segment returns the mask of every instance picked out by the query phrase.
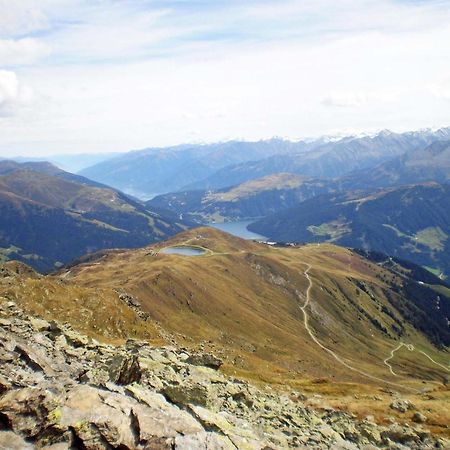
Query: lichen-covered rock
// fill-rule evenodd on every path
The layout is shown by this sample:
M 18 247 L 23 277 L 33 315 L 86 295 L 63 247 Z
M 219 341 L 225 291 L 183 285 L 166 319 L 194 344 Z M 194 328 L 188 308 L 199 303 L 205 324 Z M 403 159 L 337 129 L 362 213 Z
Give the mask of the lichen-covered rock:
M 181 405 L 185 405 L 192 404 L 205 406 L 208 405 L 209 401 L 208 387 L 201 384 L 184 383 L 182 384 L 174 385 L 170 385 L 164 388 L 163 392 L 165 396 L 169 398 L 171 402 Z
M 398 411 L 403 413 L 409 410 L 413 410 L 416 408 L 415 407 L 409 400 L 397 399 L 390 404 L 390 408 Z
M 111 359 L 108 364 L 108 371 L 111 381 L 117 384 L 121 385 L 125 385 L 140 381 L 142 374 L 137 355 L 114 355 Z
M 193 365 L 209 367 L 210 368 L 217 370 L 220 368 L 223 363 L 221 359 L 209 353 L 197 353 L 192 355 L 187 358 L 186 362 Z
M 283 393 L 280 389 L 258 388 L 245 381 L 228 377 L 218 370 L 221 361 L 208 353 L 197 352 L 191 356 L 187 350 L 174 347 L 153 347 L 144 342 L 130 341 L 121 346 L 101 344 L 79 333 L 66 324 L 29 317 L 6 299 L 0 299 L 0 450 L 26 450 L 30 449 L 63 450 L 79 448 L 90 450 L 110 450 L 114 448 L 125 450 L 220 450 L 237 449 L 272 450 L 296 448 L 367 450 L 373 448 L 418 450 L 449 447 L 448 439 L 435 437 L 420 425 L 409 427 L 396 424 L 381 426 L 368 419 L 360 421 L 348 413 L 330 408 L 315 409 L 305 406 L 303 396 L 298 392 Z M 410 402 L 396 399 L 393 408 L 407 411 L 413 408 Z
M 0 398 L 0 413 L 3 418 L 11 429 L 28 437 L 35 437 L 40 435 L 45 427 L 48 412 L 51 408 L 52 401 L 55 396 L 50 390 L 38 387 L 31 387 L 27 388 L 10 390 Z
M 225 436 L 219 435 L 215 433 L 203 431 L 199 433 L 185 436 L 177 436 L 174 442 L 175 448 L 178 450 L 236 450 L 236 446 Z

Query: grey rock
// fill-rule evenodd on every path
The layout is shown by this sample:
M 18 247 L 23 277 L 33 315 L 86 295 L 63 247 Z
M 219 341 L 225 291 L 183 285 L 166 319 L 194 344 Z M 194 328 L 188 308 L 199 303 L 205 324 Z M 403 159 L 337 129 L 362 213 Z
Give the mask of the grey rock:
M 7 421 L 9 425 L 14 431 L 26 436 L 31 437 L 39 435 L 45 426 L 48 414 L 54 395 L 47 390 L 40 388 L 30 388 L 10 390 L 0 398 L 0 410 L 2 415 Z
M 193 365 L 209 367 L 215 370 L 219 369 L 223 363 L 221 359 L 211 354 L 207 353 L 199 353 L 192 355 L 187 358 L 186 362 Z
M 60 442 L 62 443 L 57 443 L 42 447 L 42 450 L 71 450 L 71 447 L 69 443 L 67 442 Z
M 23 344 L 17 344 L 14 349 L 15 352 L 19 354 L 19 355 L 31 369 L 37 371 L 41 371 L 48 375 L 54 375 L 55 373 L 48 359 L 40 350 L 34 349 L 27 345 Z
M 28 443 L 20 436 L 11 431 L 0 431 L 0 450 L 32 450 L 36 447 Z
M 199 384 L 195 384 L 188 383 L 180 385 L 170 385 L 164 388 L 163 393 L 169 398 L 171 402 L 181 405 L 185 405 L 192 404 L 205 406 L 208 405 L 209 399 L 208 389 L 205 385 Z
M 30 323 L 33 328 L 37 331 L 48 331 L 50 328 L 50 323 L 47 321 L 39 318 L 35 318 L 31 317 L 30 319 Z
M 403 413 L 409 410 L 411 410 L 415 409 L 415 407 L 409 400 L 397 399 L 390 404 L 390 408 L 398 411 Z
M 108 371 L 111 381 L 121 385 L 125 385 L 140 381 L 142 374 L 137 356 L 133 355 L 116 355 L 109 361 L 108 366 Z
M 407 427 L 403 427 L 399 425 L 395 425 L 390 428 L 381 432 L 381 437 L 384 443 L 388 443 L 391 441 L 396 443 L 405 444 L 409 444 L 420 441 L 420 439 L 415 432 L 411 428 Z
M 175 440 L 175 448 L 178 450 L 236 450 L 236 446 L 230 441 L 228 437 L 209 432 L 204 431 L 199 433 L 185 436 L 177 436 Z
M 420 426 L 409 427 L 396 424 L 382 426 L 375 424 L 371 417 L 361 421 L 350 414 L 325 407 L 322 397 L 312 395 L 309 399 L 319 401 L 320 410 L 304 406 L 301 394 L 296 392 L 283 393 L 281 388 L 266 386 L 256 387 L 245 381 L 228 377 L 218 370 L 221 360 L 206 352 L 191 353 L 185 348 L 168 347 L 158 348 L 140 341 L 127 341 L 126 345 L 116 346 L 101 344 L 74 330 L 70 326 L 52 321 L 44 323 L 23 313 L 14 303 L 9 308 L 6 301 L 0 301 L 1 316 L 7 325 L 0 328 L 0 424 L 9 431 L 0 431 L 0 450 L 37 448 L 52 450 L 75 448 L 109 450 L 113 448 L 142 450 L 205 449 L 276 449 L 301 448 L 354 450 L 358 448 L 410 449 L 449 448 L 449 441 L 435 436 Z M 393 407 L 407 411 L 413 408 L 411 402 L 398 399 L 392 401 Z
M 423 414 L 420 412 L 415 412 L 413 416 L 412 420 L 417 423 L 424 423 L 427 421 L 427 417 Z

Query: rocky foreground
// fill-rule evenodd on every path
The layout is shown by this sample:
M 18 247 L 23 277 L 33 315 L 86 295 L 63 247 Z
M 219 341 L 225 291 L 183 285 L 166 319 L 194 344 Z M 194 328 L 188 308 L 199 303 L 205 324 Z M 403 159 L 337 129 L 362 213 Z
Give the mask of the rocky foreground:
M 281 392 L 268 388 L 257 388 L 244 381 L 227 377 L 220 372 L 221 359 L 206 353 L 191 354 L 184 349 L 170 347 L 156 348 L 144 342 L 129 341 L 123 346 L 104 345 L 75 331 L 69 325 L 27 316 L 13 301 L 0 297 L 0 449 L 24 450 L 38 448 L 57 450 L 70 449 L 267 449 L 300 448 L 327 449 L 371 449 L 375 448 L 406 449 L 450 448 L 450 443 L 442 438 L 435 438 L 421 425 L 409 427 L 394 423 L 387 427 L 376 425 L 370 419 L 359 421 L 349 414 L 328 408 L 315 410 L 304 406 L 304 396 L 297 392 Z

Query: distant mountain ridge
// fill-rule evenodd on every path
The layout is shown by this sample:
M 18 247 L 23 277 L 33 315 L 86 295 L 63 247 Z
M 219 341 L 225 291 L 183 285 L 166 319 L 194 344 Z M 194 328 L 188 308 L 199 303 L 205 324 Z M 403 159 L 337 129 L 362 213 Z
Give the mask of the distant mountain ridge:
M 81 171 L 80 174 L 95 180 L 115 187 L 132 194 L 148 198 L 151 194 L 155 194 L 179 190 L 184 186 L 209 176 L 222 168 L 232 164 L 261 159 L 273 154 L 304 150 L 310 148 L 313 144 L 303 142 L 295 143 L 278 139 L 272 139 L 267 141 L 251 142 L 229 141 L 231 142 L 200 145 L 183 145 L 165 148 L 151 148 L 127 153 L 119 157 L 108 160 Z
M 11 157 L 0 157 L 0 161 L 11 160 L 18 163 L 39 162 L 49 162 L 68 172 L 75 173 L 100 162 L 112 158 L 117 157 L 121 154 L 113 151 L 108 153 L 88 153 L 66 154 L 54 154 L 45 156 L 27 157 L 23 156 Z
M 61 169 L 50 162 L 46 161 L 30 161 L 21 163 L 11 160 L 0 160 L 0 176 L 7 175 L 15 172 L 28 170 L 56 177 L 67 181 L 71 181 L 85 185 L 95 187 L 107 187 L 102 184 L 89 179 L 85 177 L 68 172 Z
M 443 183 L 450 183 L 450 140 L 444 140 L 435 142 L 424 148 L 420 148 L 403 154 L 391 160 L 369 169 L 352 173 L 337 181 L 341 190 L 350 189 L 379 188 L 379 187 L 396 186 L 432 181 Z
M 356 137 L 350 137 L 335 141 L 323 143 L 306 152 L 270 156 L 264 159 L 228 166 L 218 171 L 207 178 L 184 187 L 184 190 L 211 189 L 218 189 L 235 185 L 254 179 L 281 172 L 288 172 L 320 178 L 338 178 L 356 171 L 371 168 L 407 153 L 425 148 L 434 142 L 445 139 L 450 140 L 450 127 L 436 131 L 426 130 L 422 132 L 410 132 L 401 134 L 384 131 L 374 136 Z

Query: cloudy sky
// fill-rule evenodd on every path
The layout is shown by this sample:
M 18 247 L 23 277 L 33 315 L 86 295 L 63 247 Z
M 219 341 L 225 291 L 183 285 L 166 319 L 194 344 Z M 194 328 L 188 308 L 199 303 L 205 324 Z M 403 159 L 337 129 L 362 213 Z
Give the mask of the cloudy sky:
M 189 142 L 206 142 L 238 138 L 251 140 L 276 136 L 298 138 L 329 134 L 369 132 L 384 128 L 403 130 L 450 125 L 450 0 L 89 0 L 0 0 L 0 156 L 116 151 Z

